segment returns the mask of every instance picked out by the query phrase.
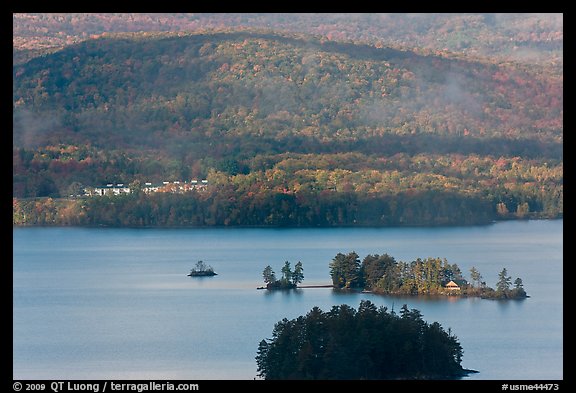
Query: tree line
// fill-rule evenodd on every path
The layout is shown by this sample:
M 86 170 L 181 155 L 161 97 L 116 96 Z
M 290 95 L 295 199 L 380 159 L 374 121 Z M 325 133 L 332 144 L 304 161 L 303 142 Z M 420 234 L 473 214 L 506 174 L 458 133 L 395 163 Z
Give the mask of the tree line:
M 149 195 L 132 194 L 74 199 L 55 199 L 49 198 L 13 199 L 13 224 L 18 225 L 112 226 L 146 227 L 243 226 L 306 227 L 424 225 L 466 225 L 491 223 L 496 216 L 489 207 L 489 203 L 479 198 L 462 197 L 451 193 L 404 193 L 394 196 L 360 195 L 353 192 L 304 192 L 293 194 L 268 190 L 257 193 L 237 195 L 233 188 L 216 192 L 192 192 L 185 194 L 157 193 Z
M 168 169 L 156 172 L 162 165 L 162 159 L 155 161 L 141 161 L 117 152 L 104 152 L 88 147 L 63 145 L 44 148 L 34 153 L 24 148 L 14 151 L 13 184 L 13 225 L 87 225 L 176 226 L 231 225 L 310 226 L 367 225 L 433 225 L 486 223 L 498 219 L 521 218 L 562 218 L 563 204 L 563 165 L 561 161 L 452 154 L 440 155 L 398 153 L 391 156 L 366 155 L 359 153 L 303 154 L 290 153 L 257 155 L 244 161 L 230 158 L 218 162 L 211 159 L 187 168 L 182 162 L 174 173 Z M 153 196 L 142 195 L 139 187 L 143 182 L 182 179 L 169 173 L 207 177 L 210 185 L 206 192 L 175 196 L 157 194 Z M 86 185 L 125 182 L 125 178 L 132 178 L 133 196 L 94 201 L 85 198 L 65 200 L 58 197 L 81 197 Z

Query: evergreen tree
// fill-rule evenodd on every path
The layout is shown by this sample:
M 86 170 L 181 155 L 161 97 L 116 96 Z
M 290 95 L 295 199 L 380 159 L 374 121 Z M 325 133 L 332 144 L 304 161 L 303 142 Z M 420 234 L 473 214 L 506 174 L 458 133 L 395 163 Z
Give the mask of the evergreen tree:
M 506 294 L 510 289 L 511 283 L 511 277 L 506 274 L 508 274 L 506 268 L 502 268 L 504 269 L 498 275 L 499 279 L 496 285 L 496 291 L 502 294 Z
M 281 270 L 282 274 L 282 276 L 281 280 L 285 283 L 290 283 L 291 281 L 292 275 L 291 266 L 289 261 L 285 261 L 284 265 Z
M 299 261 L 295 264 L 294 270 L 292 273 L 292 277 L 291 277 L 293 285 L 297 285 L 302 282 L 304 278 L 303 269 L 302 263 Z
M 341 253 L 338 253 L 329 264 L 330 271 L 330 275 L 332 279 L 333 285 L 338 288 L 343 288 L 346 282 L 344 269 L 345 259 L 345 255 Z
M 527 297 L 526 293 L 523 287 L 523 282 L 521 278 L 516 278 L 514 282 L 514 289 L 512 289 L 511 293 L 512 297 L 517 298 L 522 298 Z
M 272 368 L 270 363 L 262 361 L 264 359 L 269 359 L 268 352 L 270 344 L 264 339 L 260 341 L 258 346 L 256 359 L 257 361 L 257 373 L 260 375 L 268 375 L 272 373 Z
M 263 270 L 263 274 L 264 282 L 267 284 L 275 282 L 276 280 L 275 272 L 272 269 L 270 265 L 269 265 Z
M 387 254 L 381 255 L 375 254 L 377 255 L 368 255 L 362 260 L 361 271 L 362 285 L 368 289 L 374 288 L 381 279 L 388 274 L 389 275 L 393 269 L 396 262 L 395 259 Z
M 350 288 L 359 287 L 361 283 L 360 261 L 357 253 L 353 251 L 347 255 L 340 253 L 338 253 L 330 263 L 330 273 L 334 286 L 338 288 Z
M 476 287 L 479 288 L 481 285 L 482 280 L 482 276 L 478 270 L 473 266 L 470 270 L 470 277 L 473 283 L 476 283 Z

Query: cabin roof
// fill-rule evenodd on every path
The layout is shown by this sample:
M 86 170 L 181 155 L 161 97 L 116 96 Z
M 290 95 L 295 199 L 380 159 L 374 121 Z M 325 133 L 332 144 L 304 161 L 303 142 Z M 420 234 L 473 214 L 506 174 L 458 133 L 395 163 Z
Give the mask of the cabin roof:
M 456 283 L 454 280 L 450 280 L 445 286 L 447 288 L 452 288 L 457 289 L 455 288 L 460 288 L 461 284 Z

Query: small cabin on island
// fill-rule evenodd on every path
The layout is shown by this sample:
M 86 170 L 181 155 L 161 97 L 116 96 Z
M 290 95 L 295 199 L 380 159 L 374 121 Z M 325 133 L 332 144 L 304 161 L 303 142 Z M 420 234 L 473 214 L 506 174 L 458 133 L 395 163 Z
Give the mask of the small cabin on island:
M 461 287 L 457 283 L 452 280 L 445 285 L 445 288 L 451 291 L 456 290 L 461 290 Z

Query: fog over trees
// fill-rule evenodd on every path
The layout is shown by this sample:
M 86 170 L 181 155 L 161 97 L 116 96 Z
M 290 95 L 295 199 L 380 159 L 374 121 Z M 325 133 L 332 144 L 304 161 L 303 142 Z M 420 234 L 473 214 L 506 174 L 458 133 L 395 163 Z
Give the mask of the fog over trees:
M 288 15 L 234 14 L 211 15 L 91 14 L 14 14 L 13 119 L 13 223 L 19 225 L 119 225 L 142 226 L 239 225 L 309 226 L 372 225 L 438 225 L 486 223 L 499 219 L 563 217 L 563 80 L 561 62 L 562 29 L 555 15 L 484 15 L 476 14 L 402 15 L 295 15 L 291 30 Z M 209 186 L 203 192 L 146 194 L 138 192 L 137 184 L 185 181 L 207 178 Z M 133 192 L 113 199 L 76 197 L 86 188 L 110 183 L 133 184 Z M 530 48 L 548 61 L 518 61 L 511 54 Z M 396 26 L 396 35 L 384 35 Z

